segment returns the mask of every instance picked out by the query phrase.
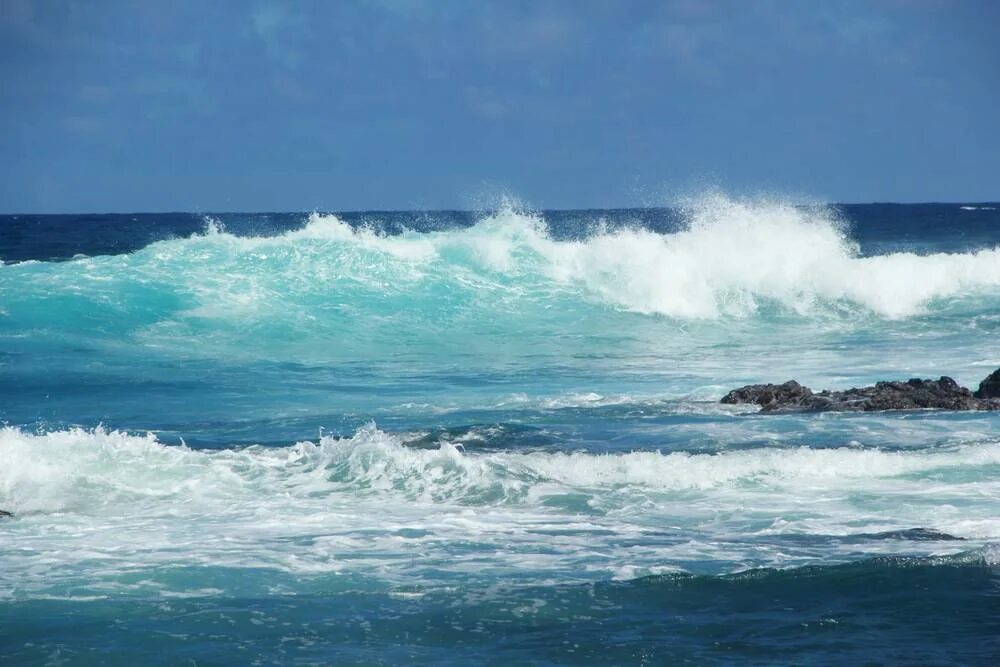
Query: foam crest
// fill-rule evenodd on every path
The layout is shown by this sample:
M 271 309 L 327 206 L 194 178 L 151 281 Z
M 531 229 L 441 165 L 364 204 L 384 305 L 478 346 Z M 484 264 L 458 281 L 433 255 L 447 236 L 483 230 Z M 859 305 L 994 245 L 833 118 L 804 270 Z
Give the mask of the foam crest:
M 863 258 L 845 231 L 846 223 L 829 207 L 799 207 L 783 201 L 731 199 L 717 192 L 689 202 L 684 209 L 688 227 L 670 235 L 641 229 L 597 230 L 582 241 L 556 241 L 547 233 L 543 218 L 508 207 L 486 217 L 470 229 L 395 237 L 375 236 L 369 230 L 354 231 L 330 216 L 312 216 L 305 229 L 292 234 L 327 234 L 332 225 L 341 240 L 351 235 L 360 242 L 398 256 L 425 261 L 471 258 L 473 267 L 522 279 L 514 288 L 544 279 L 547 292 L 565 285 L 582 289 L 584 296 L 637 312 L 684 318 L 715 318 L 723 315 L 745 317 L 755 313 L 763 303 L 774 302 L 804 315 L 834 301 L 854 304 L 884 317 L 899 318 L 921 313 L 933 299 L 960 295 L 982 288 L 1000 288 L 1000 248 L 986 249 L 974 253 L 917 255 L 909 252 Z
M 871 449 L 814 449 L 806 447 L 745 450 L 716 454 L 640 452 L 613 455 L 567 454 L 543 455 L 532 461 L 534 470 L 545 477 L 573 486 L 614 488 L 635 485 L 654 490 L 706 489 L 755 485 L 792 487 L 813 485 L 850 486 L 860 480 L 880 480 L 933 470 L 964 466 L 973 462 L 984 465 L 1000 465 L 1000 444 L 969 446 L 952 452 L 918 453 L 888 452 Z
M 596 236 L 553 255 L 555 274 L 584 284 L 601 298 L 631 310 L 688 318 L 714 318 L 723 315 L 744 317 L 755 313 L 764 303 L 773 302 L 805 315 L 823 306 L 839 303 L 853 304 L 890 319 L 918 314 L 934 299 L 1000 286 L 1000 251 L 996 248 L 969 254 L 939 254 L 920 256 L 908 253 L 861 258 L 856 245 L 844 234 L 844 223 L 826 208 L 803 208 L 780 202 L 732 200 L 715 194 L 687 207 L 688 228 L 675 234 L 661 235 L 641 230 L 626 230 Z
M 231 567 L 273 586 L 275 570 L 304 578 L 347 575 L 399 583 L 442 584 L 460 573 L 471 580 L 546 581 L 561 576 L 575 581 L 676 571 L 736 572 L 752 567 L 790 567 L 817 562 L 817 539 L 825 562 L 855 561 L 859 555 L 900 554 L 900 540 L 830 540 L 829 536 L 871 534 L 919 526 L 965 539 L 909 542 L 905 553 L 943 555 L 980 548 L 1000 538 L 993 500 L 999 492 L 1000 442 L 906 452 L 867 450 L 756 449 L 699 455 L 651 452 L 621 454 L 469 452 L 443 441 L 437 449 L 406 448 L 399 437 L 368 425 L 349 438 L 325 438 L 285 446 L 203 451 L 160 444 L 154 436 L 77 429 L 38 435 L 7 428 L 0 431 L 0 506 L 17 516 L 0 522 L 0 597 L 28 598 L 49 595 L 188 595 L 192 589 L 219 587 L 212 572 Z
M 566 336 L 591 336 L 598 346 L 607 332 L 630 325 L 621 321 L 621 311 L 688 320 L 766 319 L 777 313 L 854 325 L 871 315 L 894 320 L 952 308 L 951 299 L 980 299 L 979 310 L 988 309 L 1000 293 L 1000 248 L 962 254 L 860 256 L 835 213 L 822 207 L 802 208 L 781 201 L 741 200 L 712 195 L 687 205 L 685 228 L 667 235 L 640 228 L 593 229 L 577 240 L 555 238 L 541 215 L 506 207 L 483 217 L 473 227 L 389 235 L 365 227 L 355 228 L 334 215 L 312 214 L 302 228 L 275 236 L 238 237 L 210 219 L 203 235 L 158 242 L 130 255 L 87 258 L 58 263 L 30 262 L 0 267 L 1 327 L 16 336 L 26 331 L 69 331 L 71 336 L 124 338 L 186 354 L 243 355 L 301 359 L 378 358 L 403 343 L 410 351 L 487 350 L 563 349 L 556 341 Z
M 495 462 L 462 454 L 455 446 L 444 441 L 436 451 L 403 447 L 399 437 L 381 432 L 370 424 L 350 438 L 323 437 L 318 443 L 302 442 L 281 448 L 259 447 L 213 451 L 163 445 L 151 434 L 136 436 L 117 431 L 73 429 L 40 435 L 27 434 L 9 426 L 0 431 L 0 457 L 6 462 L 0 473 L 0 503 L 19 512 L 101 512 L 103 508 L 124 504 L 146 505 L 160 503 L 164 507 L 195 502 L 199 507 L 221 509 L 248 497 L 265 503 L 269 495 L 278 494 L 302 498 L 342 493 L 363 495 L 385 493 L 430 502 L 445 500 L 500 501 L 523 485 L 514 475 L 499 473 Z
M 83 259 L 62 264 L 9 266 L 2 272 L 14 295 L 18 278 L 43 278 L 47 291 L 141 311 L 140 296 L 185 304 L 176 319 L 236 317 L 252 324 L 280 316 L 288 323 L 318 324 L 337 314 L 379 315 L 384 309 L 399 310 L 397 299 L 406 299 L 407 311 L 439 319 L 487 319 L 506 312 L 525 318 L 544 315 L 557 303 L 565 310 L 585 302 L 593 306 L 680 318 L 750 317 L 771 304 L 803 316 L 867 312 L 894 320 L 924 313 L 937 300 L 981 294 L 994 298 L 1000 288 L 1000 248 L 957 254 L 861 256 L 835 212 L 825 207 L 801 207 L 780 201 L 734 199 L 714 193 L 685 205 L 686 227 L 667 235 L 640 228 L 594 229 L 582 240 L 554 239 L 541 215 L 506 207 L 484 217 L 473 227 L 386 235 L 368 227 L 354 228 L 336 216 L 313 213 L 302 228 L 276 236 L 247 238 L 230 235 L 217 221 L 207 220 L 204 235 L 155 243 L 131 256 Z M 158 319 L 173 319 L 168 311 Z
M 638 452 L 615 454 L 517 452 L 467 453 L 445 440 L 434 450 L 405 447 L 401 437 L 380 431 L 371 423 L 349 438 L 322 437 L 318 443 L 302 442 L 286 447 L 253 447 L 215 451 L 163 445 L 151 434 L 137 436 L 115 431 L 74 429 L 40 435 L 26 434 L 11 426 L 0 430 L 0 456 L 6 462 L 0 473 L 0 501 L 19 512 L 88 511 L 112 504 L 200 500 L 211 505 L 226 504 L 249 496 L 260 502 L 277 493 L 305 498 L 333 494 L 386 495 L 431 503 L 455 501 L 474 504 L 533 503 L 547 493 L 613 494 L 623 490 L 640 493 L 758 487 L 852 486 L 859 481 L 883 480 L 971 465 L 987 468 L 1000 465 L 1000 443 L 975 443 L 951 449 L 910 452 L 857 449 L 768 448 L 709 454 Z

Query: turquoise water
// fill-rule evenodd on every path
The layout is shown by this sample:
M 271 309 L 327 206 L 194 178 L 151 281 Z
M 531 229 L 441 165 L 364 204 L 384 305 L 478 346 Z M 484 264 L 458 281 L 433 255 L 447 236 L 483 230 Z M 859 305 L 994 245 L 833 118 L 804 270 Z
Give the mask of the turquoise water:
M 947 375 L 970 387 L 1000 365 L 1000 216 L 993 205 L 826 207 L 710 195 L 680 210 L 534 213 L 508 207 L 480 214 L 141 216 L 104 221 L 78 217 L 4 218 L 0 246 L 0 507 L 17 516 L 0 522 L 0 658 L 15 664 L 111 664 L 380 663 L 664 664 L 678 661 L 836 664 L 845 661 L 989 664 L 999 653 L 1000 417 L 995 413 L 761 415 L 716 401 L 734 385 L 793 378 L 813 387 L 845 388 L 881 379 Z

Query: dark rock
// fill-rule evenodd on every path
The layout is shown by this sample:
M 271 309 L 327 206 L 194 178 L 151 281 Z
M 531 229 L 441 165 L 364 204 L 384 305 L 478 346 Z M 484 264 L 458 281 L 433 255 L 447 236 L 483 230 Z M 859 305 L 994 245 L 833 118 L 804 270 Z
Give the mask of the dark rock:
M 914 528 L 876 533 L 858 534 L 856 537 L 879 540 L 898 540 L 921 541 L 963 541 L 965 538 L 958 537 L 945 533 L 931 529 L 923 528 Z
M 0 510 L 0 518 L 13 518 L 13 513 L 4 510 Z
M 954 410 L 973 410 L 980 409 L 979 402 L 968 389 L 961 387 L 950 377 L 942 377 L 938 380 L 925 380 L 914 378 L 904 382 L 878 382 L 873 388 L 851 389 L 844 392 L 841 400 L 850 401 L 857 405 L 856 409 L 868 411 L 926 409 L 931 408 Z
M 997 369 L 982 381 L 974 395 L 976 398 L 983 399 L 1000 398 L 1000 369 Z
M 942 377 L 937 380 L 914 378 L 904 381 L 883 381 L 870 386 L 839 391 L 826 390 L 816 393 L 794 381 L 789 381 L 779 385 L 771 384 L 748 385 L 731 391 L 721 399 L 721 403 L 761 405 L 761 412 L 794 411 L 866 411 L 940 409 L 961 411 L 976 410 L 1000 410 L 1000 387 L 1000 368 L 983 381 L 975 395 L 969 389 L 959 386 L 951 377 Z
M 730 392 L 721 399 L 721 403 L 734 404 L 741 404 L 750 403 L 759 405 L 766 409 L 775 409 L 786 406 L 791 407 L 799 406 L 813 396 L 813 392 L 795 381 L 789 381 L 779 385 L 769 384 L 748 385 Z

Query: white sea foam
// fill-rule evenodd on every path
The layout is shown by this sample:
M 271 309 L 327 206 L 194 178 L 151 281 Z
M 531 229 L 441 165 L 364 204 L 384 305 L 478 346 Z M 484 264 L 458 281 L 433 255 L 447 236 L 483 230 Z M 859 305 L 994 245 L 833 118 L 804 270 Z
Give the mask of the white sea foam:
M 1000 539 L 994 499 L 1000 494 L 1000 443 L 991 440 L 907 453 L 860 449 L 756 449 L 707 454 L 640 452 L 621 454 L 468 452 L 445 442 L 436 450 L 407 448 L 400 438 L 369 426 L 347 439 L 329 438 L 277 448 L 257 447 L 212 451 L 162 445 L 153 437 L 79 429 L 34 436 L 9 427 L 0 431 L 0 505 L 19 516 L 0 523 L 0 596 L 52 594 L 80 575 L 72 594 L 99 595 L 115 591 L 127 573 L 179 566 L 257 567 L 307 575 L 359 573 L 399 581 L 432 581 L 445 562 L 449 573 L 468 572 L 470 576 L 587 577 L 686 569 L 694 563 L 715 562 L 722 572 L 758 565 L 788 566 L 815 561 L 816 550 L 779 539 L 788 534 L 840 535 L 917 527 L 933 528 L 971 541 L 913 544 L 914 553 L 953 553 Z M 900 545 L 875 541 L 829 556 L 850 559 L 862 553 L 898 552 Z M 179 593 L 213 586 L 186 579 Z
M 301 229 L 270 237 L 237 237 L 209 219 L 203 235 L 154 243 L 132 254 L 86 258 L 61 263 L 27 262 L 0 269 L 0 304 L 10 336 L 39 330 L 75 339 L 123 341 L 167 355 L 308 362 L 384 360 L 403 354 L 415 358 L 468 358 L 471 365 L 524 363 L 524 359 L 562 356 L 571 344 L 593 367 L 611 367 L 611 352 L 628 362 L 614 370 L 650 374 L 688 362 L 687 374 L 703 374 L 710 364 L 686 355 L 697 348 L 731 371 L 759 378 L 756 369 L 741 369 L 748 348 L 771 340 L 770 361 L 782 355 L 777 345 L 793 348 L 822 339 L 812 350 L 811 367 L 835 366 L 851 374 L 832 346 L 832 332 L 861 332 L 902 341 L 888 353 L 870 345 L 857 345 L 849 363 L 925 371 L 928 345 L 948 337 L 932 357 L 952 374 L 961 348 L 954 343 L 956 317 L 969 341 L 982 341 L 995 326 L 990 314 L 1000 299 L 1000 248 L 957 254 L 860 256 L 835 213 L 823 208 L 799 208 L 783 202 L 736 200 L 715 195 L 690 205 L 681 231 L 658 233 L 639 228 L 593 229 L 577 241 L 554 239 L 541 216 L 507 208 L 485 216 L 470 228 L 384 235 L 367 228 L 355 229 L 335 216 L 313 214 Z M 600 400 L 587 398 L 592 387 L 573 388 L 564 405 L 614 403 L 616 397 L 603 387 Z M 943 316 L 933 330 L 923 329 L 922 312 Z M 787 373 L 799 370 L 787 353 L 780 362 Z M 698 384 L 716 384 L 719 378 L 706 374 Z
M 890 451 L 852 447 L 826 449 L 798 448 L 767 448 L 706 454 L 648 451 L 614 454 L 517 452 L 467 453 L 446 440 L 435 450 L 405 447 L 404 437 L 385 433 L 369 425 L 347 439 L 325 436 L 318 442 L 302 442 L 286 447 L 254 447 L 218 450 L 198 450 L 160 444 L 152 434 L 137 436 L 115 431 L 74 429 L 33 436 L 10 426 L 0 430 L 0 450 L 5 464 L 0 472 L 0 500 L 18 512 L 60 512 L 101 513 L 105 507 L 148 503 L 199 502 L 222 505 L 245 496 L 266 501 L 271 494 L 310 497 L 320 494 L 386 494 L 430 502 L 458 501 L 473 504 L 531 504 L 530 491 L 537 485 L 558 485 L 565 491 L 589 490 L 595 494 L 624 489 L 639 492 L 705 490 L 744 485 L 853 484 L 853 480 L 879 480 L 951 468 L 1000 465 L 1000 442 L 973 442 L 948 450 Z
M 355 230 L 335 216 L 312 214 L 304 228 L 273 238 L 238 239 L 230 236 L 227 242 L 244 247 L 278 246 L 305 240 L 345 244 L 402 264 L 392 268 L 351 260 L 355 273 L 339 271 L 338 279 L 367 281 L 377 274 L 400 282 L 394 287 L 406 290 L 406 282 L 446 276 L 474 289 L 501 290 L 509 296 L 580 288 L 590 298 L 628 310 L 684 318 L 708 318 L 751 315 L 767 300 L 805 314 L 826 302 L 848 302 L 890 319 L 920 314 L 933 299 L 961 295 L 980 288 L 1000 288 L 1000 248 L 984 249 L 974 253 L 917 255 L 909 252 L 863 258 L 845 232 L 843 222 L 829 208 L 802 208 L 782 201 L 734 200 L 715 193 L 692 203 L 686 210 L 687 228 L 668 235 L 637 228 L 598 232 L 580 241 L 558 241 L 550 237 L 540 216 L 507 208 L 485 217 L 472 228 L 422 234 L 379 235 L 368 229 Z M 328 278 L 328 268 L 312 264 L 307 269 Z

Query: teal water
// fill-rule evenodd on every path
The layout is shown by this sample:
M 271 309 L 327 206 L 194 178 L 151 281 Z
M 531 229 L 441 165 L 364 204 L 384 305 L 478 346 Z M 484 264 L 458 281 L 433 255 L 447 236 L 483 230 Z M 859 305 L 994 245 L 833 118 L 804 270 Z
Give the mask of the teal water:
M 989 664 L 999 655 L 1000 417 L 995 413 L 762 415 L 716 402 L 734 385 L 793 378 L 813 387 L 845 388 L 881 379 L 947 375 L 970 387 L 1000 365 L 1000 218 L 994 206 L 804 207 L 712 195 L 680 210 L 534 213 L 508 208 L 480 214 L 169 216 L 101 221 L 78 217 L 4 218 L 0 246 L 0 502 L 15 518 L 0 521 L 0 660 L 14 664 L 177 664 L 382 663 L 667 664 L 679 661 L 838 664 L 844 661 Z

